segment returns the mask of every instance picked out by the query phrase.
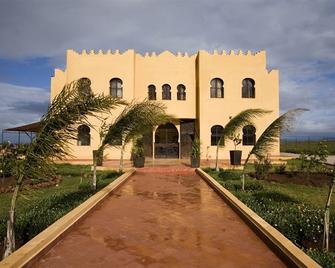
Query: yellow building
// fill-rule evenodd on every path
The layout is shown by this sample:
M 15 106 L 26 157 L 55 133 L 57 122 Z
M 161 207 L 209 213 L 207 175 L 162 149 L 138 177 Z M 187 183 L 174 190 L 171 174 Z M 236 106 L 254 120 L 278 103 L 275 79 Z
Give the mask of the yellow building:
M 158 55 L 154 53 L 142 55 L 131 50 L 121 53 L 117 51 L 97 52 L 93 51 L 78 53 L 72 50 L 67 50 L 66 70 L 55 69 L 55 74 L 51 81 L 51 100 L 57 95 L 66 83 L 82 78 L 89 78 L 94 93 L 111 94 L 129 101 L 134 99 L 138 100 L 149 99 L 162 102 L 166 105 L 168 113 L 174 116 L 177 120 L 163 126 L 158 126 L 149 134 L 145 136 L 145 153 L 147 157 L 158 158 L 188 158 L 191 150 L 191 137 L 195 132 L 199 135 L 201 142 L 202 159 L 215 159 L 216 143 L 225 125 L 230 119 L 241 111 L 248 108 L 262 108 L 273 112 L 256 120 L 254 126 L 246 126 L 241 133 L 242 143 L 236 148 L 242 150 L 242 158 L 246 156 L 255 140 L 279 113 L 279 70 L 268 70 L 266 64 L 266 54 L 264 50 L 254 54 L 249 51 L 245 53 L 239 51 L 236 55 L 233 50 L 229 53 L 215 51 L 211 53 L 201 50 L 197 53 L 192 55 L 178 53 L 176 56 L 168 50 Z M 75 159 L 92 159 L 92 151 L 98 147 L 99 141 L 98 129 L 100 123 L 96 120 L 91 123 L 96 126 L 94 130 L 84 125 L 78 127 L 78 141 L 71 144 L 71 153 Z M 219 153 L 219 159 L 229 159 L 229 150 L 234 149 L 233 143 L 229 141 Z M 104 155 L 105 159 L 119 159 L 120 151 L 117 147 L 105 151 Z M 279 155 L 279 145 L 271 152 L 272 156 Z M 126 149 L 125 157 L 129 159 L 131 144 Z M 121 108 L 112 112 L 111 120 L 116 117 Z

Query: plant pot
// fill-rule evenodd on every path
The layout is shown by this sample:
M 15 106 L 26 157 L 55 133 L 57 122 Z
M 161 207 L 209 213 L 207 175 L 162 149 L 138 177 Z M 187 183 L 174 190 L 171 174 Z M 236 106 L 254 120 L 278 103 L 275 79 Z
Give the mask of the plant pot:
M 98 166 L 102 166 L 103 164 L 103 151 L 100 151 L 100 154 L 98 154 L 98 150 L 93 150 L 93 158 L 96 158 L 96 165 Z
M 198 157 L 192 156 L 190 157 L 191 161 L 191 166 L 192 168 L 196 168 L 200 167 L 200 158 Z
M 231 150 L 230 153 L 230 164 L 233 165 L 241 165 L 241 161 L 242 151 L 240 150 Z
M 139 168 L 144 167 L 145 159 L 144 155 L 143 157 L 134 156 L 133 161 L 133 163 L 134 167 Z

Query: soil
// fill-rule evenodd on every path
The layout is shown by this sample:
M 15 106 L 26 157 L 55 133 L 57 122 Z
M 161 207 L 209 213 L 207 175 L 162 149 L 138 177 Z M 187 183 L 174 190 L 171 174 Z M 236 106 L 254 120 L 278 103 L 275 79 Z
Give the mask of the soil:
M 312 173 L 308 174 L 303 172 L 286 172 L 281 174 L 277 173 L 270 173 L 268 178 L 265 180 L 270 181 L 272 181 L 280 183 L 290 183 L 302 185 L 320 187 L 324 186 L 329 185 L 330 181 L 331 181 L 332 177 L 330 174 L 322 173 Z M 250 174 L 251 177 L 255 177 L 255 174 Z
M 54 186 L 60 183 L 60 177 L 55 177 L 50 180 L 37 182 L 32 180 L 28 180 L 24 181 L 23 188 L 26 189 L 34 189 L 47 188 L 53 186 Z M 0 178 L 0 193 L 4 193 L 13 192 L 15 187 L 15 181 L 16 183 L 15 177 L 11 176 L 11 177 Z

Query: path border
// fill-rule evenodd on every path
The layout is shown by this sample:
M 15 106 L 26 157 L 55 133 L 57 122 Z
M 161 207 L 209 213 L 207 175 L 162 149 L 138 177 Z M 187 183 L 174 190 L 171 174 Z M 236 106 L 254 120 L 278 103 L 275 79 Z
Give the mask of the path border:
M 122 185 L 135 173 L 135 169 L 132 169 L 122 175 L 78 206 L 59 219 L 16 251 L 12 254 L 0 262 L 0 267 L 27 267 L 32 266 L 35 261 L 42 256 L 52 247 L 74 226 L 88 213 L 114 191 Z
M 213 178 L 201 169 L 197 167 L 196 173 L 212 188 L 235 210 L 238 214 L 263 240 L 271 249 L 290 266 L 299 267 L 306 267 L 310 268 L 317 267 L 322 267 L 295 245 L 287 238 L 249 208 L 229 191 L 221 185 Z

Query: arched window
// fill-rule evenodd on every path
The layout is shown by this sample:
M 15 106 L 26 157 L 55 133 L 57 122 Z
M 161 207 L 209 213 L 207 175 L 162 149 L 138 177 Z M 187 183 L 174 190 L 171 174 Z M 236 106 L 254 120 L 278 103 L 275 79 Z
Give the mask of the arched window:
M 254 84 L 255 86 L 255 81 L 253 79 L 249 78 L 244 78 L 242 82 L 242 98 L 255 98 L 255 89 Z
M 210 97 L 213 98 L 223 98 L 224 96 L 224 81 L 222 79 L 218 78 L 215 78 L 211 80 L 210 85 Z
M 177 86 L 177 100 L 186 100 L 186 87 L 182 84 L 181 84 Z
M 90 144 L 90 128 L 86 125 L 81 125 L 78 127 L 77 144 L 79 146 L 89 146 Z
M 255 127 L 251 125 L 246 125 L 248 126 L 244 126 L 242 132 L 243 130 L 242 144 L 245 145 L 254 145 L 256 142 L 256 131 Z
M 78 86 L 79 92 L 86 96 L 88 96 L 92 95 L 92 91 L 90 85 L 91 87 L 91 82 L 89 78 L 83 77 L 85 78 L 80 78 L 78 81 Z
M 117 78 L 114 78 L 110 80 L 110 95 L 113 97 L 122 98 L 123 96 L 123 83 L 121 79 Z
M 171 100 L 171 89 L 170 85 L 166 84 L 165 83 L 162 87 L 162 99 L 165 100 Z
M 218 125 L 214 125 L 211 129 L 211 145 L 214 146 L 212 145 L 217 145 L 220 139 L 223 134 L 224 128 L 222 126 Z
M 149 100 L 156 100 L 156 87 L 153 85 L 149 85 L 148 88 L 148 96 Z

